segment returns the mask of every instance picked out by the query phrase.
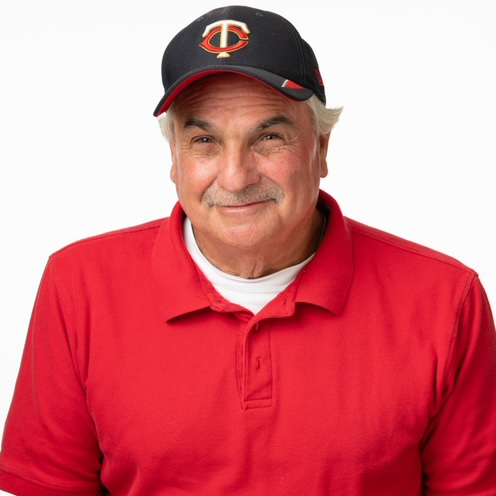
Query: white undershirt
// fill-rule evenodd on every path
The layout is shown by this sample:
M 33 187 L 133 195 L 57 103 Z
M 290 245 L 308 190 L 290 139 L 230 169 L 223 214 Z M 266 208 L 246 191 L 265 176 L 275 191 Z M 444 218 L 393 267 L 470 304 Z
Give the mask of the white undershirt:
M 313 259 L 314 254 L 302 262 L 298 264 L 266 276 L 254 279 L 248 279 L 225 273 L 210 263 L 201 252 L 197 244 L 190 220 L 186 218 L 183 225 L 183 234 L 186 247 L 193 260 L 218 292 L 227 300 L 248 309 L 253 313 L 257 313 L 295 280 L 298 272 Z

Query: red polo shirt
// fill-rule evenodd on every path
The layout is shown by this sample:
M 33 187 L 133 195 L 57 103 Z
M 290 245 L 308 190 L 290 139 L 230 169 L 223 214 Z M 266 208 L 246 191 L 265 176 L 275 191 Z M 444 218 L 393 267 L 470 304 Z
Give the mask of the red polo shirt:
M 98 495 L 102 483 L 113 496 L 196 495 L 363 495 L 392 496 L 496 494 L 496 336 L 488 303 L 476 274 L 453 259 L 344 218 L 335 202 L 322 192 L 320 205 L 330 210 L 330 224 L 317 254 L 292 285 L 256 315 L 223 299 L 193 264 L 184 246 L 181 228 L 183 213 L 177 205 L 171 218 L 81 241 L 53 254 L 47 266 L 35 305 L 14 399 L 7 421 L 0 460 L 0 487 L 21 496 Z

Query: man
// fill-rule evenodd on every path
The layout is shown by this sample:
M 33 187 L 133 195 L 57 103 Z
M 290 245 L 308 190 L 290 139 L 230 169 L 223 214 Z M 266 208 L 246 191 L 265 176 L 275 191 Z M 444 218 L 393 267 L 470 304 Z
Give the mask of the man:
M 453 259 L 342 217 L 337 203 L 319 188 L 320 178 L 327 174 L 326 154 L 330 132 L 340 112 L 325 110 L 325 94 L 314 53 L 288 21 L 272 13 L 239 6 L 210 11 L 182 30 L 167 47 L 162 67 L 165 93 L 156 110 L 173 153 L 171 175 L 180 199 L 170 218 L 74 243 L 51 256 L 39 290 L 13 403 L 8 417 L 0 462 L 0 488 L 21 495 L 264 495 L 488 495 L 496 493 L 496 336 L 489 306 L 476 274 Z

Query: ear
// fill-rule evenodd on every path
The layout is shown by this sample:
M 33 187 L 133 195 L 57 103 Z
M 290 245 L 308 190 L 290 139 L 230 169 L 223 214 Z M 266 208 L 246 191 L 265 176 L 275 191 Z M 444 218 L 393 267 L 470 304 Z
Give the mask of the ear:
M 328 173 L 327 158 L 327 154 L 329 141 L 330 137 L 330 133 L 319 136 L 319 143 L 320 165 L 320 177 L 322 178 L 326 177 Z
M 170 171 L 170 177 L 173 183 L 176 184 L 177 178 L 177 169 L 176 162 L 177 164 L 175 145 L 173 141 L 170 145 L 171 154 L 172 164 Z

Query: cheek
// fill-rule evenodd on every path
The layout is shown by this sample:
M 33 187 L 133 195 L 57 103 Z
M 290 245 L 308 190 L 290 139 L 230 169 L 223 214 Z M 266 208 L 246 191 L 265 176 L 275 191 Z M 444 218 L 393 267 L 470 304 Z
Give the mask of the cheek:
M 300 150 L 294 153 L 287 162 L 285 170 L 289 177 L 288 178 L 291 182 L 297 186 L 304 187 L 319 181 L 321 168 L 319 154 L 315 147 L 310 150 Z
M 171 177 L 176 186 L 178 194 L 183 200 L 188 198 L 193 199 L 200 200 L 207 189 L 215 180 L 215 169 L 211 164 L 196 160 L 186 160 L 183 158 L 175 162 L 171 169 Z
M 286 194 L 291 193 L 291 201 L 303 208 L 304 205 L 315 202 L 319 192 L 321 177 L 321 167 L 318 155 L 314 153 L 308 154 L 300 154 L 299 157 L 295 157 L 290 169 L 286 169 L 284 181 L 286 185 Z

